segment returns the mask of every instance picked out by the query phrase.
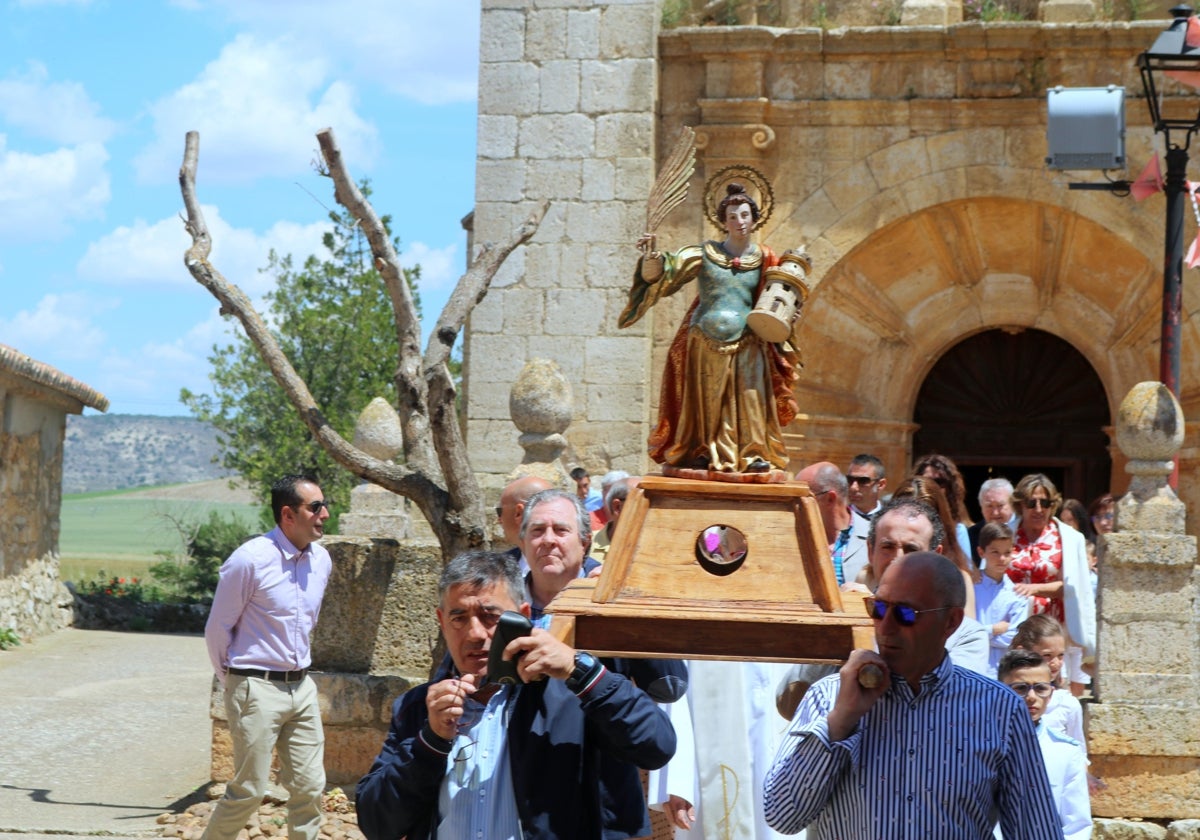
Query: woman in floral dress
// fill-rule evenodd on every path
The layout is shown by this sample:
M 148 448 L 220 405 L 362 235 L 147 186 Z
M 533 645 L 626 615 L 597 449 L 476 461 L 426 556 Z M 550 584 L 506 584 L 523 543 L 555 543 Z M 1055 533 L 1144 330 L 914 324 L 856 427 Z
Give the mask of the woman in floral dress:
M 1013 559 L 1008 571 L 1016 592 L 1030 598 L 1030 615 L 1046 613 L 1058 620 L 1070 632 L 1066 668 L 1074 692 L 1081 693 L 1088 680 L 1082 669 L 1082 658 L 1095 653 L 1095 607 L 1091 587 L 1086 542 L 1081 533 L 1055 517 L 1062 499 L 1053 483 L 1044 474 L 1030 474 L 1021 479 L 1012 495 L 1013 508 L 1020 520 L 1014 536 Z

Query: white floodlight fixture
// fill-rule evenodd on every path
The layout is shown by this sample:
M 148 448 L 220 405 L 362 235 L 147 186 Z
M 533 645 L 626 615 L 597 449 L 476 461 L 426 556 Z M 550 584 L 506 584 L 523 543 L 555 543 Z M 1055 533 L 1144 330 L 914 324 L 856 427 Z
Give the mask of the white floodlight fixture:
M 1047 123 L 1048 167 L 1058 170 L 1104 170 L 1125 168 L 1125 132 L 1124 87 L 1110 85 L 1106 87 L 1070 88 L 1060 86 L 1047 90 L 1048 119 Z

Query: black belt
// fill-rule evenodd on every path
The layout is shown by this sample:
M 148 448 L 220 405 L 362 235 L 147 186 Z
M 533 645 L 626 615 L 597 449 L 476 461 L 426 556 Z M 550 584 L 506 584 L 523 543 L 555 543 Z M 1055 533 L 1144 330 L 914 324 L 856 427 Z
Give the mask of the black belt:
M 308 668 L 294 671 L 276 671 L 253 669 L 229 668 L 228 673 L 234 675 L 249 677 L 255 677 L 268 680 L 289 683 L 302 681 L 308 675 Z

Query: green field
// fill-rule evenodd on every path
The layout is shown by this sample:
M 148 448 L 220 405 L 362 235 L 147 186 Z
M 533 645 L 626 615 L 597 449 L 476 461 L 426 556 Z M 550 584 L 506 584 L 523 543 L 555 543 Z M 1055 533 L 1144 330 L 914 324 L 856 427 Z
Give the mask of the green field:
M 144 576 L 151 564 L 160 560 L 155 551 L 179 553 L 183 547 L 179 531 L 173 522 L 197 522 L 207 518 L 210 511 L 240 517 L 252 531 L 259 528 L 259 510 L 255 505 L 172 499 L 154 499 L 139 497 L 132 490 L 111 492 L 65 495 L 62 504 L 60 541 L 61 579 L 76 582 L 93 578 L 101 572 L 118 576 Z

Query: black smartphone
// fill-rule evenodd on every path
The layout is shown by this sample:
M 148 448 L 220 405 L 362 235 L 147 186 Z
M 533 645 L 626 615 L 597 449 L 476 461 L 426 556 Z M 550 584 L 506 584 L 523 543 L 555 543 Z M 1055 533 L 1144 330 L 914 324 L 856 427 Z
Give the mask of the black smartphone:
M 497 683 L 503 685 L 517 684 L 520 680 L 517 674 L 515 658 L 507 661 L 502 658 L 503 651 L 513 639 L 531 634 L 532 622 L 522 614 L 514 611 L 505 611 L 500 616 L 491 641 L 486 683 Z

